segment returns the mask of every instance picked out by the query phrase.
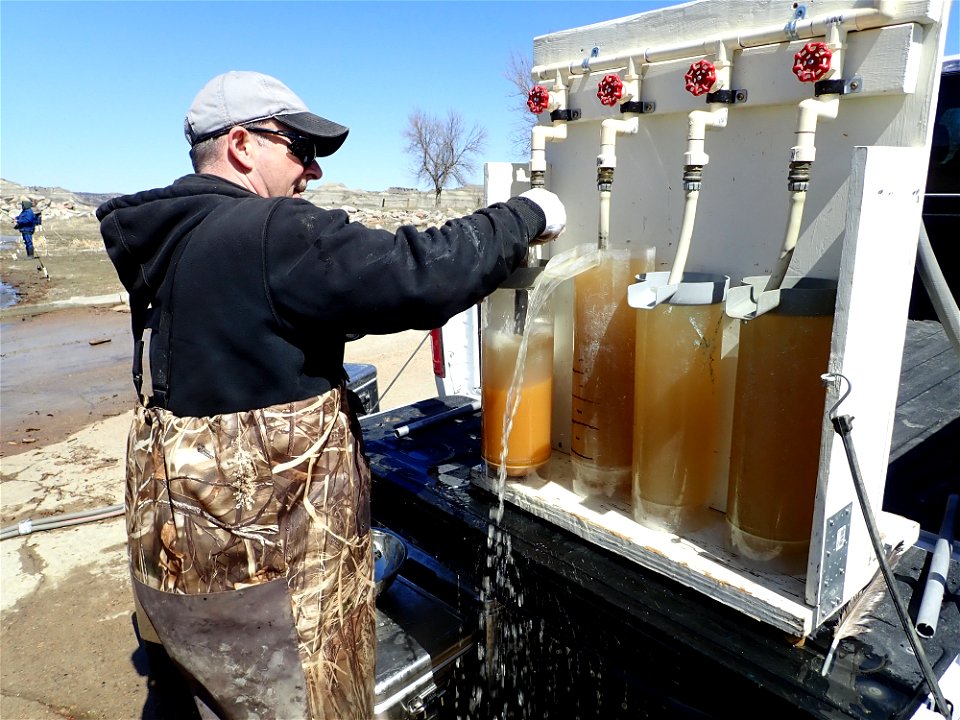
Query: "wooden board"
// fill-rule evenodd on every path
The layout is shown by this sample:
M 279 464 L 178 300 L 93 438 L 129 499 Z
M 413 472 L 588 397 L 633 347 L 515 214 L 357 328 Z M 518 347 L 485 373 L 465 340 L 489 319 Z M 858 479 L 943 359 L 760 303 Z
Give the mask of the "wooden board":
M 550 462 L 536 477 L 522 482 L 508 480 L 503 489 L 503 500 L 569 531 L 583 539 L 673 579 L 749 616 L 799 638 L 815 631 L 815 609 L 804 602 L 804 578 L 760 572 L 749 568 L 723 546 L 724 514 L 714 511 L 714 523 L 705 529 L 685 537 L 644 527 L 633 520 L 630 508 L 616 502 L 582 498 L 572 491 L 572 467 L 568 456 L 555 451 Z M 878 520 L 885 543 L 902 541 L 911 545 L 920 534 L 917 523 L 895 515 L 882 512 Z M 489 477 L 480 469 L 476 469 L 471 479 L 474 484 L 494 494 L 498 494 L 497 479 Z
M 901 371 L 895 423 L 892 437 L 890 458 L 891 462 L 907 453 L 960 417 L 960 361 L 941 324 L 935 321 L 911 322 L 908 327 Z

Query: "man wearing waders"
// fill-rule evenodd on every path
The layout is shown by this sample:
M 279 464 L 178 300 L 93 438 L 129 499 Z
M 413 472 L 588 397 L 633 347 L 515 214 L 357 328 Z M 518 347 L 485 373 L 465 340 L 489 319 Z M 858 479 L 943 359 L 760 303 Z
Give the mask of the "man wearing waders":
M 311 113 L 300 98 L 277 79 L 253 72 L 230 72 L 212 79 L 197 95 L 184 122 L 195 172 L 165 187 L 111 200 L 97 209 L 106 248 L 130 297 L 134 342 L 134 380 L 143 404 L 137 407 L 128 442 L 126 497 L 128 544 L 139 626 L 149 635 L 149 626 L 191 684 L 202 717 L 368 719 L 373 716 L 375 639 L 369 467 L 362 453 L 356 398 L 348 396 L 343 360 L 346 336 L 436 328 L 498 287 L 525 259 L 529 243 L 554 238 L 566 222 L 563 206 L 553 194 L 538 189 L 422 232 L 409 225 L 391 233 L 350 222 L 344 210 L 323 210 L 300 198 L 309 181 L 322 177 L 315 157 L 332 155 L 346 139 L 347 128 Z M 141 377 L 144 328 L 149 328 L 149 392 Z
M 22 238 L 25 245 L 28 258 L 34 258 L 34 250 L 32 238 L 36 227 L 41 224 L 41 215 L 32 209 L 32 202 L 24 199 L 21 203 L 22 211 L 15 219 L 15 229 L 19 230 Z

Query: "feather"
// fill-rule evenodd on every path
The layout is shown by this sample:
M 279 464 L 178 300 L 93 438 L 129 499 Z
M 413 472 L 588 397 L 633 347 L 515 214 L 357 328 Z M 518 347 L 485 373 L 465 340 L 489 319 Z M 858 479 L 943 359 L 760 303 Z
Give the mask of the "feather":
M 860 632 L 869 632 L 868 621 L 870 613 L 884 597 L 886 586 L 883 574 L 878 568 L 871 582 L 862 590 L 852 597 L 840 614 L 830 647 L 825 658 L 821 672 L 822 677 L 829 673 L 833 661 L 834 655 L 841 641 Z M 887 552 L 886 561 L 891 570 L 896 566 L 906 549 L 905 544 L 901 541 Z

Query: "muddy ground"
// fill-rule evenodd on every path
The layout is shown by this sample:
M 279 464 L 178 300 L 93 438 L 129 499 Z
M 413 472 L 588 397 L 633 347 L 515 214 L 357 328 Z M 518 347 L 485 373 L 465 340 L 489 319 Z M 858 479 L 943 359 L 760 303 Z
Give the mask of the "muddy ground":
M 129 314 L 92 222 L 89 228 L 47 228 L 46 244 L 37 243 L 49 278 L 6 237 L 0 244 L 0 281 L 17 289 L 18 303 L 0 311 L 0 527 L 26 530 L 25 520 L 37 524 L 66 513 L 99 511 L 121 503 L 126 430 L 134 397 L 130 375 Z M 148 673 L 151 666 L 135 635 L 125 554 L 125 536 L 121 516 L 95 522 L 15 536 L 0 543 L 0 718 L 7 720 L 44 720 L 48 718 L 177 719 L 188 717 L 182 690 L 162 675 Z M 395 335 L 364 338 L 348 346 L 347 361 L 373 363 L 377 368 L 383 410 L 436 395 L 428 341 L 422 331 L 411 331 Z M 98 298 L 96 306 L 85 304 L 91 296 Z

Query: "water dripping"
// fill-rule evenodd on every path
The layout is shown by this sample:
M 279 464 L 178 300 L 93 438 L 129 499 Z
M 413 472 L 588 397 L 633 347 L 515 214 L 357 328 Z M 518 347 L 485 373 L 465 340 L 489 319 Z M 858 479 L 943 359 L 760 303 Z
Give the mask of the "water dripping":
M 524 324 L 506 402 L 502 441 L 495 484 L 497 503 L 490 509 L 487 537 L 486 571 L 481 583 L 481 602 L 486 606 L 496 598 L 514 601 L 519 608 L 523 605 L 523 593 L 515 586 L 516 569 L 512 554 L 512 537 L 501 529 L 505 506 L 505 491 L 508 472 L 508 441 L 520 402 L 533 319 L 538 317 L 552 293 L 565 281 L 597 265 L 600 259 L 596 246 L 584 245 L 560 254 L 551 260 L 537 278 L 529 293 Z M 484 698 L 482 684 L 491 693 L 486 702 L 487 717 L 520 718 L 533 717 L 536 712 L 536 702 L 521 691 L 531 674 L 527 658 L 531 650 L 544 636 L 543 623 L 536 627 L 532 621 L 502 613 L 484 613 L 481 617 L 481 635 L 488 637 L 489 647 L 480 651 L 480 677 L 470 702 L 470 712 L 481 711 Z

